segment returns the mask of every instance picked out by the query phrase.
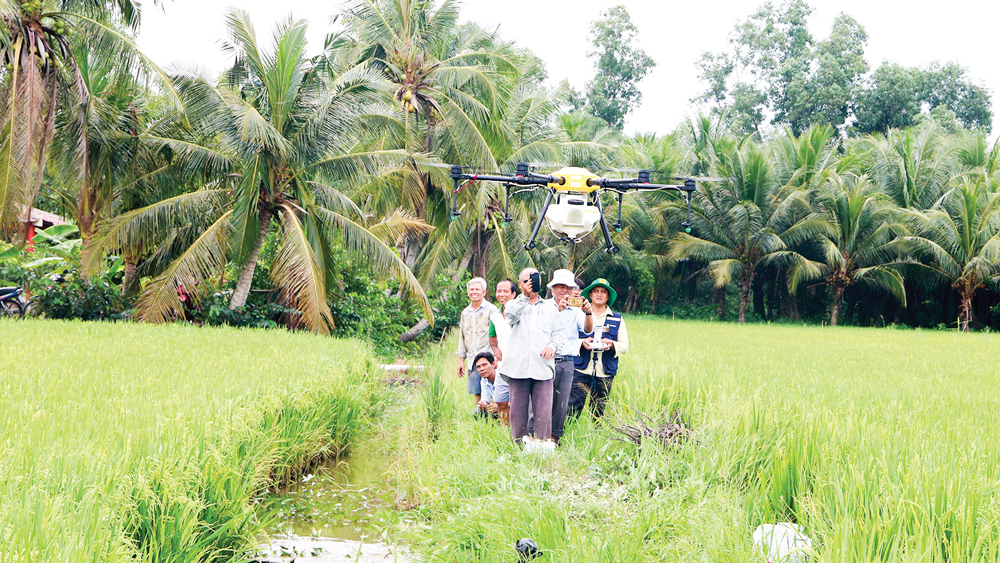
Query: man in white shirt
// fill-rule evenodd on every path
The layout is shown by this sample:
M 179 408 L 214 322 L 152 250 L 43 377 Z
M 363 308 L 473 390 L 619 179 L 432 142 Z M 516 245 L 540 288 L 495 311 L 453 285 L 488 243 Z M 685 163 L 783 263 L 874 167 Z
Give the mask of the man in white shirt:
M 553 383 L 552 438 L 558 444 L 563 434 L 573 383 L 575 358 L 580 352 L 582 335 L 593 331 L 593 319 L 590 303 L 584 299 L 580 307 L 569 306 L 569 300 L 575 289 L 579 289 L 572 272 L 566 269 L 555 270 L 551 281 L 547 285 L 552 295 L 551 301 L 559 310 L 559 321 L 562 325 L 566 338 L 564 345 L 557 353 L 555 359 L 555 372 Z
M 462 311 L 459 323 L 459 338 L 457 355 L 460 360 L 458 368 L 458 376 L 463 377 L 468 372 L 468 394 L 473 395 L 474 403 L 478 404 L 481 397 L 481 379 L 471 364 L 471 359 L 480 352 L 491 351 L 488 334 L 490 319 L 493 313 L 497 311 L 496 307 L 485 299 L 488 289 L 485 279 L 476 277 L 467 283 L 467 294 L 471 303 Z
M 504 361 L 500 373 L 507 378 L 510 389 L 510 417 L 512 438 L 521 445 L 528 429 L 529 405 L 533 414 L 536 440 L 549 440 L 551 436 L 551 426 L 554 362 L 556 351 L 561 350 L 565 342 L 565 335 L 561 322 L 557 322 L 559 311 L 551 301 L 543 300 L 539 294 L 540 283 L 536 285 L 538 272 L 532 268 L 527 268 L 518 276 L 522 294 L 505 305 L 505 318 L 511 327 L 508 349 L 504 351 Z

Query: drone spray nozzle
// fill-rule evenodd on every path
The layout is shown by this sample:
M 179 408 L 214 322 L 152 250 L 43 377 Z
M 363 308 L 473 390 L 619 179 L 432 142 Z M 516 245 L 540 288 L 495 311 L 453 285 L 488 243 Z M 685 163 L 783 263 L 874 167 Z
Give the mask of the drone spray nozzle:
M 640 170 L 637 177 L 638 183 L 643 184 L 648 184 L 651 180 L 651 176 L 649 170 Z
M 516 176 L 527 176 L 529 172 L 529 168 L 528 164 L 524 163 L 516 163 Z

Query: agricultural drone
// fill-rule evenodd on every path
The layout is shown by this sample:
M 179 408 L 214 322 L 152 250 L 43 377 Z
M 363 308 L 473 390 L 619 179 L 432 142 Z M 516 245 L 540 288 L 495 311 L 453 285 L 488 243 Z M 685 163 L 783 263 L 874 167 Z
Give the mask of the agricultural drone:
M 680 225 L 690 233 L 691 197 L 697 186 L 694 179 L 684 179 L 682 184 L 675 185 L 651 184 L 649 171 L 640 170 L 635 178 L 617 179 L 601 178 L 584 168 L 566 167 L 548 175 L 532 172 L 528 164 L 518 162 L 515 174 L 472 174 L 465 172 L 462 166 L 450 166 L 453 183 L 452 220 L 460 216 L 457 205 L 458 192 L 475 181 L 491 181 L 500 183 L 505 189 L 504 224 L 513 220 L 509 213 L 510 196 L 543 188 L 548 191 L 540 214 L 525 248 L 533 250 L 540 227 L 545 221 L 557 237 L 565 243 L 577 243 L 600 223 L 606 247 L 605 251 L 612 255 L 620 250 L 612 241 L 601 196 L 605 192 L 615 194 L 618 204 L 618 220 L 611 225 L 619 233 L 622 229 L 622 199 L 625 194 L 649 191 L 673 190 L 683 194 L 687 203 L 687 219 Z

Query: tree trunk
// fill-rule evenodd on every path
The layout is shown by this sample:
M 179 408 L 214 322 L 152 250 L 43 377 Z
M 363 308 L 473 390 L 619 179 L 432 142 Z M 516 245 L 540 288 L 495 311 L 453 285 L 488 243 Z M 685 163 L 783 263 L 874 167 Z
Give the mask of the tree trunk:
M 403 249 L 402 258 L 407 267 L 412 270 L 419 253 L 420 244 L 422 236 L 418 235 L 406 237 Z
M 726 313 L 726 287 L 716 287 L 714 291 L 714 300 L 718 305 L 717 312 L 719 321 L 724 321 Z
M 834 288 L 830 322 L 830 326 L 837 326 L 844 288 L 837 284 Z
M 793 295 L 788 291 L 787 282 L 783 280 L 783 284 L 781 290 L 782 299 L 785 304 L 789 320 L 796 322 L 800 321 L 801 319 L 798 307 L 797 295 Z
M 460 281 L 464 272 L 466 271 L 472 258 L 474 247 L 473 245 L 470 245 L 463 256 L 455 273 L 452 279 L 456 283 Z
M 89 247 L 93 238 L 96 233 L 94 228 L 95 218 L 92 211 L 78 213 L 77 222 L 78 230 L 79 230 L 82 242 L 82 247 L 84 251 Z
M 272 219 L 272 211 L 265 209 L 261 209 L 259 218 L 260 224 L 260 235 L 251 253 L 243 263 L 231 301 L 228 309 L 233 310 L 244 306 L 246 302 L 251 286 L 254 272 L 261 248 Z
M 753 280 L 753 274 L 752 271 L 747 275 L 743 276 L 741 287 L 740 306 L 738 322 L 742 324 L 746 322 L 746 312 L 750 296 L 750 291 Z
M 137 264 L 126 255 L 125 262 L 125 270 L 122 285 L 122 295 L 127 295 L 131 290 L 135 282 L 135 275 L 137 268 Z
M 472 262 L 474 272 L 476 276 L 486 278 L 488 270 L 489 258 L 489 250 L 490 234 L 482 229 L 482 225 L 477 225 L 474 245 L 476 250 Z
M 427 319 L 422 319 L 406 332 L 398 336 L 397 339 L 402 343 L 407 343 L 413 340 L 425 330 L 430 327 L 430 321 Z
M 969 288 L 967 283 L 965 288 L 960 289 L 960 328 L 962 332 L 969 332 L 969 326 L 973 318 L 972 300 L 975 291 L 975 287 Z
M 771 316 L 765 308 L 765 303 L 764 299 L 765 293 L 764 283 L 766 276 L 764 275 L 756 277 L 753 283 L 753 304 L 754 312 L 759 316 L 768 320 L 770 320 Z

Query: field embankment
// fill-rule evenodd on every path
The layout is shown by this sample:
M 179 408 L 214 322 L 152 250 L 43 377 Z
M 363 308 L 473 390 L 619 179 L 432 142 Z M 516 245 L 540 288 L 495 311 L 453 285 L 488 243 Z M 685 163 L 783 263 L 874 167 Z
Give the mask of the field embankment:
M 0 561 L 236 561 L 255 546 L 260 525 L 250 501 L 267 485 L 290 478 L 314 460 L 343 453 L 378 406 L 372 359 L 367 347 L 357 342 L 276 331 L 195 328 L 190 326 L 31 321 L 0 321 L 0 411 Z

